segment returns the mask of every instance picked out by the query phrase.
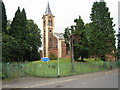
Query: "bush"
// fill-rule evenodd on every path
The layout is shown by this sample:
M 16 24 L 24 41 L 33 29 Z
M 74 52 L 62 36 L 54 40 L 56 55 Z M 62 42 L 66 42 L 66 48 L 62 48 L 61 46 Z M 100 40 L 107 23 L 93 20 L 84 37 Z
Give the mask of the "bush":
M 53 54 L 50 54 L 49 58 L 52 60 L 56 60 L 57 58 L 57 56 L 56 55 L 52 53 Z

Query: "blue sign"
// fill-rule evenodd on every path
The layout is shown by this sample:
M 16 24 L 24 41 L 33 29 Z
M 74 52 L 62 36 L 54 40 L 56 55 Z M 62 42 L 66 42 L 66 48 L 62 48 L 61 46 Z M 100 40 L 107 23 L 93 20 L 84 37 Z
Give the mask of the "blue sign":
M 46 62 L 50 60 L 49 58 L 45 57 L 41 58 L 41 60 L 45 62 Z

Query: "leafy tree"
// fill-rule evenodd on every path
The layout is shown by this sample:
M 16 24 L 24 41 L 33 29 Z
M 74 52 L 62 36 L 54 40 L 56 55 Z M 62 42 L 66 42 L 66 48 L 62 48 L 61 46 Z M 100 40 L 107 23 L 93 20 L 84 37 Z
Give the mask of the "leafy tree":
M 71 42 L 70 42 L 72 39 L 69 37 L 72 36 L 73 37 L 73 40 L 74 46 L 73 44 L 74 48 L 74 54 L 73 52 L 75 60 L 79 59 L 81 57 L 82 62 L 84 58 L 87 57 L 88 57 L 88 50 L 89 52 L 88 47 L 88 42 L 85 32 L 85 28 L 84 23 L 80 16 L 79 17 L 79 18 L 74 20 L 74 22 L 77 24 L 73 27 L 72 25 L 70 29 L 68 28 L 65 29 L 65 31 L 64 35 L 65 41 L 67 48 L 71 48 L 70 47 Z
M 38 48 L 41 47 L 42 44 L 42 42 L 41 42 L 41 38 L 43 38 L 41 37 L 41 32 L 40 29 L 38 28 L 37 24 L 35 24 L 33 20 L 27 20 L 27 30 L 28 30 L 28 35 L 27 36 L 28 39 L 27 39 L 27 42 L 29 46 L 29 50 L 27 52 L 29 53 L 28 55 L 25 56 L 28 56 L 29 59 L 31 60 L 39 59 L 40 57 L 39 57 L 40 56 L 40 53 L 38 53 Z M 29 57 L 30 55 L 31 57 Z M 29 55 L 29 54 L 31 54 Z
M 19 45 L 19 43 L 14 39 L 16 38 L 12 38 L 14 37 L 7 35 L 9 34 L 4 34 L 3 32 L 4 36 L 3 34 L 4 37 L 2 38 L 4 41 L 2 47 L 2 51 L 3 53 L 2 54 L 3 58 L 2 56 L 3 61 L 7 62 L 16 61 L 17 61 L 18 58 L 16 58 L 20 56 L 16 53 L 18 53 Z
M 71 72 L 74 72 L 74 49 L 73 51 L 74 47 L 73 40 L 73 36 L 74 30 L 72 25 L 70 29 L 68 28 L 69 27 L 65 28 L 65 33 L 63 35 L 65 39 L 65 41 L 67 48 L 65 49 L 70 50 L 71 62 Z
M 69 35 L 70 37 L 70 32 L 68 27 L 64 29 L 66 30 L 65 31 L 63 35 L 65 40 L 66 46 L 67 51 L 70 50 L 69 46 L 70 42 L 70 40 L 69 42 L 70 38 Z
M 90 51 L 92 52 L 93 56 L 99 57 L 103 60 L 105 60 L 105 56 L 108 54 L 110 54 L 110 52 L 115 51 L 115 34 L 114 34 L 115 32 L 113 28 L 116 25 L 114 25 L 112 20 L 114 19 L 110 17 L 110 13 L 108 7 L 106 7 L 106 4 L 103 0 L 103 2 L 101 1 L 99 2 L 94 2 L 92 9 L 92 14 L 91 12 L 90 18 L 92 22 L 91 23 L 91 29 L 92 29 L 91 33 L 90 42 L 90 46 L 91 50 Z

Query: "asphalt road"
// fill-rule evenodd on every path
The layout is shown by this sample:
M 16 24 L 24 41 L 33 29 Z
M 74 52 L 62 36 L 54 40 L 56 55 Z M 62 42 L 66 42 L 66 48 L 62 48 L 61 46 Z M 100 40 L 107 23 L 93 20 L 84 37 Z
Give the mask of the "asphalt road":
M 34 77 L 36 78 L 31 77 L 27 78 L 23 78 L 11 80 L 6 80 L 2 82 L 2 88 L 118 88 L 118 69 L 116 69 L 112 70 L 104 71 L 92 73 L 79 75 L 67 77 L 55 78 L 42 78 Z

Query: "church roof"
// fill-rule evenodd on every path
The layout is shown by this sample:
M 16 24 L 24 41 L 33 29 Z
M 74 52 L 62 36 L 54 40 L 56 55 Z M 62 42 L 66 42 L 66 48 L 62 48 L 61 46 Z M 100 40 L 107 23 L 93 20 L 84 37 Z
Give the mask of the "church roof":
M 50 14 L 52 14 L 49 3 L 48 1 L 48 4 L 46 8 L 45 15 Z
M 63 33 L 54 33 L 58 38 L 59 36 L 59 39 L 64 39 Z

